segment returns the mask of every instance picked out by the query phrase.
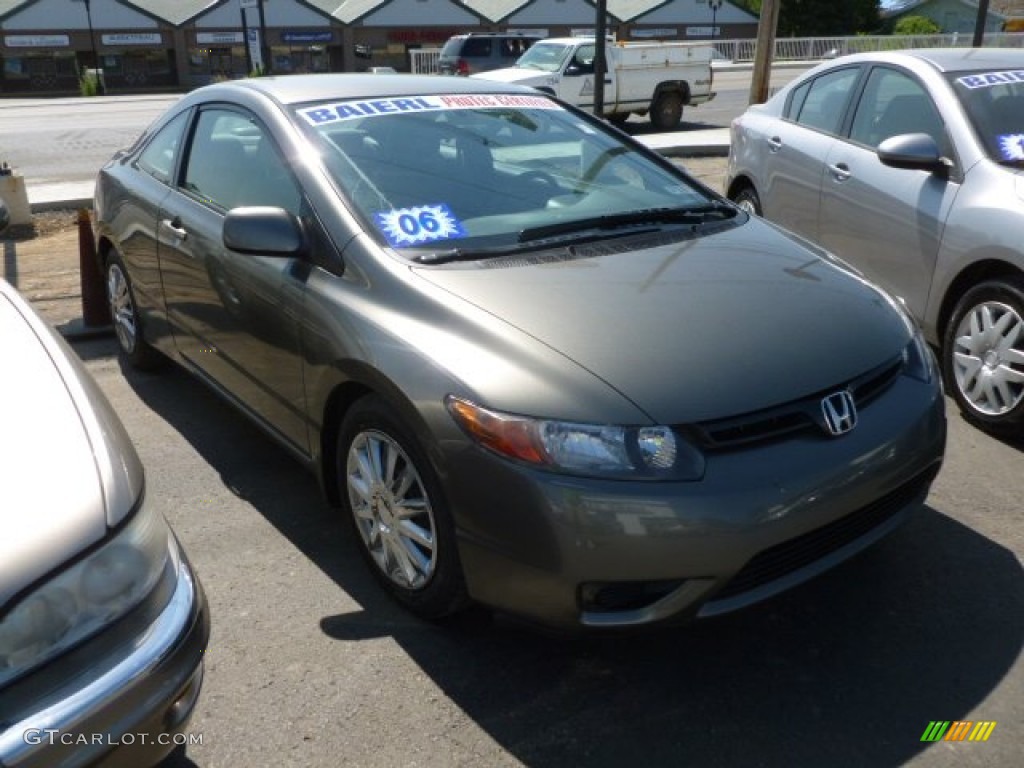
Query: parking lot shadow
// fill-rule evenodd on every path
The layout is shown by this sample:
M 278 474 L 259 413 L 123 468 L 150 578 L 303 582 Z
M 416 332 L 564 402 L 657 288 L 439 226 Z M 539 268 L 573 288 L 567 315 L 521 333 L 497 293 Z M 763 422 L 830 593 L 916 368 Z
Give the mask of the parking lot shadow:
M 412 620 L 380 591 L 359 557 L 350 534 L 319 496 L 314 479 L 196 381 L 175 370 L 161 377 L 125 373 L 140 398 L 186 438 L 234 492 L 240 495 L 362 608 L 356 612 L 321 617 L 320 630 L 341 644 L 390 635 L 437 687 L 516 761 L 537 768 L 640 765 L 893 766 L 905 763 L 930 746 L 920 740 L 930 720 L 999 719 L 1000 713 L 985 710 L 985 702 L 1018 660 L 1024 637 L 1024 572 L 1015 554 L 957 521 L 943 509 L 926 505 L 905 526 L 857 558 L 813 582 L 742 612 L 682 628 L 621 636 L 558 636 L 478 611 L 457 622 L 434 624 Z M 959 745 L 966 749 L 996 749 L 1015 726 L 1003 721 L 988 744 Z

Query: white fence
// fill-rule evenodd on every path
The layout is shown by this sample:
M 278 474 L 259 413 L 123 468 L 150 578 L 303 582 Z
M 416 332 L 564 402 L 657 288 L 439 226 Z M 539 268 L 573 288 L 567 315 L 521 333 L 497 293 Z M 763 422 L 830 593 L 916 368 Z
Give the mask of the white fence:
M 783 61 L 818 60 L 852 53 L 911 48 L 970 47 L 973 41 L 970 34 L 954 34 L 945 35 L 899 36 L 867 36 L 820 38 L 792 38 L 776 39 L 773 61 Z M 720 40 L 716 38 L 714 45 L 717 51 L 727 59 L 740 62 L 753 60 L 757 40 L 748 39 Z M 412 73 L 437 74 L 437 65 L 440 49 L 415 49 L 409 51 Z M 1024 33 L 986 33 L 983 43 L 985 47 L 1024 47 Z
M 408 52 L 410 57 L 411 65 L 411 72 L 422 74 L 438 74 L 438 61 L 441 49 L 422 49 L 413 49 Z

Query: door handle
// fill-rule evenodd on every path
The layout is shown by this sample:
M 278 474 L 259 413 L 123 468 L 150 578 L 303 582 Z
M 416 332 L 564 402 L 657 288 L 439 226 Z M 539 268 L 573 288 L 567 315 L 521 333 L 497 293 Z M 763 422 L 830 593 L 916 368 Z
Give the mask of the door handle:
M 778 152 L 782 147 L 782 142 L 781 137 L 775 136 L 767 140 L 769 151 L 773 153 Z
M 843 182 L 847 181 L 852 175 L 852 173 L 846 163 L 838 163 L 827 166 L 831 174 L 836 181 Z
M 174 237 L 180 241 L 183 241 L 187 238 L 188 232 L 183 226 L 180 217 L 175 216 L 173 219 L 165 219 L 161 221 L 161 226 L 170 232 Z

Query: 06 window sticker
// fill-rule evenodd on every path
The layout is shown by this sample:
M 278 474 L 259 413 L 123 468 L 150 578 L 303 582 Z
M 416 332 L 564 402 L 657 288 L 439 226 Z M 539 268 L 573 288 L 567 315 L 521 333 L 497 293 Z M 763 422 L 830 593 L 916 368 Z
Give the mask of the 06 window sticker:
M 443 204 L 427 205 L 377 212 L 375 216 L 376 224 L 390 245 L 395 248 L 410 247 L 430 242 L 466 237 L 466 232 L 448 206 Z
M 997 137 L 998 144 L 1000 152 L 1005 160 L 1018 161 L 1024 160 L 1024 132 L 1017 134 L 1011 134 L 1001 135 Z
M 299 109 L 297 113 L 311 125 L 315 126 L 355 119 L 400 113 L 471 109 L 506 109 L 510 107 L 519 108 L 558 110 L 563 109 L 545 96 L 506 94 L 448 94 L 382 98 L 366 100 L 338 102 Z

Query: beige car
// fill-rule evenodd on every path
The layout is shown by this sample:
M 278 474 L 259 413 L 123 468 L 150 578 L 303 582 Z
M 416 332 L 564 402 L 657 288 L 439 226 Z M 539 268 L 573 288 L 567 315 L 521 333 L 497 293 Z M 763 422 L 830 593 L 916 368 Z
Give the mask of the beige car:
M 146 500 L 143 468 L 120 421 L 76 357 L 8 282 L 0 280 L 0 465 L 3 479 L 0 483 L 0 765 L 10 768 L 114 764 L 144 767 L 155 764 L 188 740 L 185 732 L 202 686 L 204 652 L 210 632 L 208 609 L 202 589 L 181 548 L 162 516 Z M 0 203 L 0 224 L 7 215 Z

